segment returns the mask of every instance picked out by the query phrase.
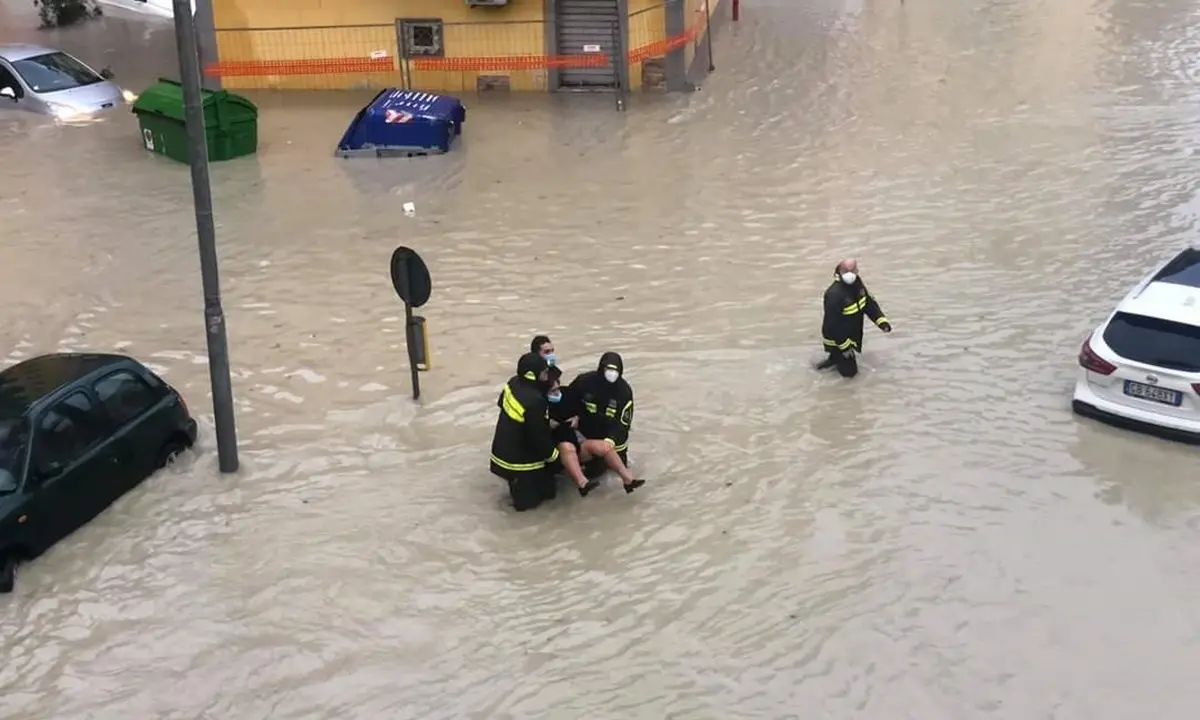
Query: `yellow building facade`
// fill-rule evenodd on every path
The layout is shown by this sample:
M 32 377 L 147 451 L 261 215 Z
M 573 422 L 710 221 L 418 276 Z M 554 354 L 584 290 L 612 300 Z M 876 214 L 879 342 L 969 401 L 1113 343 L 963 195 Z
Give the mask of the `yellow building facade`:
M 497 7 L 470 6 L 466 0 L 211 0 L 217 57 L 205 70 L 229 89 L 349 89 L 401 87 L 451 93 L 485 90 L 542 91 L 565 89 L 604 89 L 608 78 L 626 77 L 629 89 L 661 85 L 665 55 L 685 55 L 689 66 L 705 29 L 706 7 L 715 13 L 718 3 L 707 0 L 606 0 L 557 0 L 511 0 Z M 591 26 L 592 35 L 570 34 L 571 13 L 589 13 L 588 3 L 613 8 L 611 32 Z M 677 29 L 672 37 L 667 34 L 668 24 Z

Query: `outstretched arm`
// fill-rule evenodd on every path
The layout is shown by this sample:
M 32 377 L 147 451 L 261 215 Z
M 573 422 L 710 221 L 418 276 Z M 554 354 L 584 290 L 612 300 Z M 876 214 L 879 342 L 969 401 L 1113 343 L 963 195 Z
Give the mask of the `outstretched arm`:
M 878 302 L 872 294 L 866 290 L 867 302 L 865 310 L 868 317 L 882 330 L 886 333 L 891 331 L 891 325 Z

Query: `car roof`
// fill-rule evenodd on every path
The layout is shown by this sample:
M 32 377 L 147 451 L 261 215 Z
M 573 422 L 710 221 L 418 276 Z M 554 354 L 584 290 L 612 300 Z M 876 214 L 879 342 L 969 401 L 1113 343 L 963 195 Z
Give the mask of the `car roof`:
M 1181 324 L 1200 327 L 1200 288 L 1161 281 L 1153 281 L 1118 306 L 1117 311 L 1176 322 Z
M 132 362 L 130 358 L 121 355 L 94 353 L 58 353 L 35 357 L 21 362 L 0 371 L 0 417 L 20 417 L 45 396 L 100 369 Z
M 14 62 L 41 55 L 60 52 L 58 49 L 49 47 L 31 44 L 0 44 L 0 57 L 12 62 Z

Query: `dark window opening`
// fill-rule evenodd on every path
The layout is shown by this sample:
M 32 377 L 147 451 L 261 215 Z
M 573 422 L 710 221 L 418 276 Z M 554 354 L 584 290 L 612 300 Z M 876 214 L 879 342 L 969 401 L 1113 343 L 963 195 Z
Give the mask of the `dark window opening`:
M 1200 372 L 1200 328 L 1165 320 L 1134 314 L 1118 312 L 1103 333 L 1104 342 L 1120 356 L 1133 361 L 1168 369 L 1186 372 Z
M 62 466 L 67 466 L 79 459 L 103 438 L 101 427 L 90 399 L 82 391 L 71 395 L 46 412 L 38 427 L 38 434 L 35 440 L 38 458 L 43 462 L 53 462 Z
M 414 19 L 400 21 L 402 57 L 425 56 L 443 56 L 444 52 L 443 43 L 443 22 L 439 19 Z
M 24 466 L 29 432 L 26 422 L 22 419 L 1 419 L 0 424 L 0 495 L 8 494 L 15 491 L 22 475 Z
M 21 85 L 13 74 L 6 68 L 0 65 L 0 88 L 11 88 L 14 95 L 14 99 L 19 99 L 23 97 L 24 91 Z
M 92 386 L 100 402 L 116 426 L 122 426 L 140 416 L 156 404 L 158 400 L 157 393 L 142 379 L 129 370 L 122 370 L 106 376 Z

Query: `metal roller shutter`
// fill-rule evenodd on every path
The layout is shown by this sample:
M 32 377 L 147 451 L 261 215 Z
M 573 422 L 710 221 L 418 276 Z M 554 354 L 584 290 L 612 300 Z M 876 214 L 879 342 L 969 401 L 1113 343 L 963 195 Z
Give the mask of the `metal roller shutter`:
M 556 17 L 557 49 L 559 55 L 572 55 L 585 54 L 599 46 L 599 52 L 610 55 L 617 50 L 618 17 L 618 0 L 558 0 Z M 565 68 L 559 71 L 559 89 L 608 89 L 617 87 L 616 71 L 611 60 L 605 66 L 578 68 Z

